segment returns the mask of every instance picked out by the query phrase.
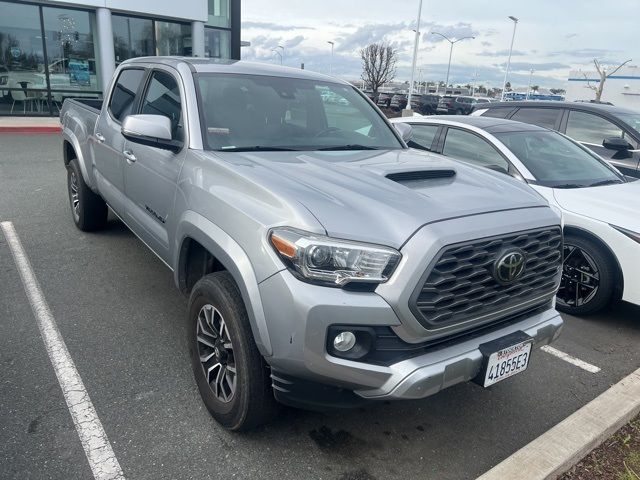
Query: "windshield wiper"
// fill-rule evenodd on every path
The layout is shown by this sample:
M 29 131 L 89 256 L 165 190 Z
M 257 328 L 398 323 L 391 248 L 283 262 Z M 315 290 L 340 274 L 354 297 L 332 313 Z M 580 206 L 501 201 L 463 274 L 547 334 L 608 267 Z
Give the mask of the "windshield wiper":
M 607 180 L 599 181 L 589 185 L 589 187 L 602 186 L 604 185 L 615 184 L 623 183 L 622 180 L 618 179 L 609 179 Z
M 222 148 L 217 151 L 226 152 L 240 152 L 263 151 L 299 151 L 299 149 L 289 147 L 269 146 L 263 146 L 257 145 L 259 146 L 236 147 Z
M 317 151 L 330 151 L 351 150 L 380 150 L 379 147 L 368 146 L 359 144 L 349 144 L 347 145 L 342 145 L 326 147 L 318 148 Z
M 582 188 L 586 187 L 586 185 L 570 183 L 566 183 L 568 184 L 564 184 L 554 185 L 550 187 L 552 188 L 567 189 L 578 188 Z

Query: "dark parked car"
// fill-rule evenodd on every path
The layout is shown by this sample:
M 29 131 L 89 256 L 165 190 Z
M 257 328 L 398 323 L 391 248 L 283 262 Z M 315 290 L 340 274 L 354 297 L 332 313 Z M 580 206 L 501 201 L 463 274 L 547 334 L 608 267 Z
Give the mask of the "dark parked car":
M 440 95 L 434 94 L 424 94 L 419 96 L 419 100 L 416 106 L 411 105 L 413 109 L 419 113 L 425 115 L 431 115 L 435 114 L 440 100 L 441 99 Z M 412 99 L 412 105 L 413 103 L 413 97 Z
M 624 108 L 594 103 L 563 102 L 553 101 L 537 101 L 535 102 L 500 102 L 477 106 L 472 114 L 497 118 L 506 118 L 557 130 L 579 142 L 610 162 L 624 174 L 635 177 L 640 177 L 640 112 Z
M 440 99 L 437 108 L 437 114 L 445 114 L 466 115 L 472 112 L 475 106 L 480 103 L 484 104 L 488 104 L 489 100 L 482 98 L 478 98 L 467 96 L 445 96 Z
M 390 103 L 392 98 L 394 94 L 390 93 L 379 93 L 376 103 L 379 107 L 386 107 L 386 108 L 390 107 Z
M 390 104 L 390 108 L 397 111 L 404 109 L 407 105 L 407 94 L 395 94 L 391 99 Z

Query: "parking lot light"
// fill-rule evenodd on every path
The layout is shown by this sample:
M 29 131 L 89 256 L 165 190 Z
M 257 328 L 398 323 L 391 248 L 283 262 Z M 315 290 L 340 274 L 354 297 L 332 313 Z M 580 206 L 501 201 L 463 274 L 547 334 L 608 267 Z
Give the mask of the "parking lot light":
M 451 40 L 450 38 L 445 35 L 438 32 L 431 32 L 431 35 L 437 35 L 443 38 L 450 43 L 450 51 L 446 79 L 445 92 L 446 94 L 446 88 L 448 88 L 449 82 L 449 78 L 450 70 L 452 55 L 453 45 L 458 42 L 465 39 L 475 39 L 475 36 L 467 36 L 459 38 L 455 40 Z
M 329 68 L 329 74 L 332 75 L 332 65 L 333 61 L 334 45 L 334 41 L 327 41 L 327 43 L 331 45 L 331 54 Z
M 411 74 L 411 78 L 408 95 L 407 101 L 407 105 L 406 109 L 410 111 L 411 109 L 411 102 L 413 89 L 414 87 L 415 73 L 419 43 L 420 29 L 421 16 L 422 4 L 422 0 L 419 0 L 419 6 L 417 19 L 417 23 L 415 31 L 414 49 L 413 56 Z M 408 114 L 411 115 L 411 113 Z
M 513 31 L 509 53 L 508 60 L 506 68 L 501 97 L 501 101 L 504 101 L 504 98 L 507 80 L 509 72 L 514 42 L 517 24 L 519 19 L 513 16 L 509 16 L 508 18 L 513 21 L 514 25 L 513 27 Z

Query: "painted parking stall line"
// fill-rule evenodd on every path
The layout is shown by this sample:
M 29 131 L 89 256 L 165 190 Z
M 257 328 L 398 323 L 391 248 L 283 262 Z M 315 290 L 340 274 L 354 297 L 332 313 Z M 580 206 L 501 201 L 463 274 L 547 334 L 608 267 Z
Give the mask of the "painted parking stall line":
M 94 477 L 97 480 L 125 480 L 124 475 L 92 402 L 59 331 L 54 318 L 47 304 L 39 284 L 13 225 L 11 222 L 0 222 L 0 227 L 9 246 L 17 268 L 51 362 Z
M 549 354 L 561 359 L 582 369 L 586 371 L 594 374 L 600 372 L 601 370 L 599 367 L 595 366 L 561 351 L 554 348 L 548 345 L 541 346 L 541 350 Z

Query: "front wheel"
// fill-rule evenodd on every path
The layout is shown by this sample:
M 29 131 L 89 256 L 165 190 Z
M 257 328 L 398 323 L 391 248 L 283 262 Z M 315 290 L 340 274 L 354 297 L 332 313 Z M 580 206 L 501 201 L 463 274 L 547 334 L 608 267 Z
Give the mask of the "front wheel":
M 564 238 L 564 249 L 563 272 L 559 290 L 556 297 L 558 310 L 574 315 L 583 315 L 595 313 L 608 305 L 612 299 L 615 277 L 615 270 L 608 254 L 601 246 L 589 239 L 567 233 Z
M 199 392 L 208 411 L 225 428 L 236 431 L 249 429 L 267 422 L 275 414 L 276 404 L 271 385 L 269 370 L 258 350 L 254 340 L 246 310 L 237 286 L 228 272 L 217 272 L 203 277 L 194 287 L 189 300 L 188 337 L 192 367 Z

